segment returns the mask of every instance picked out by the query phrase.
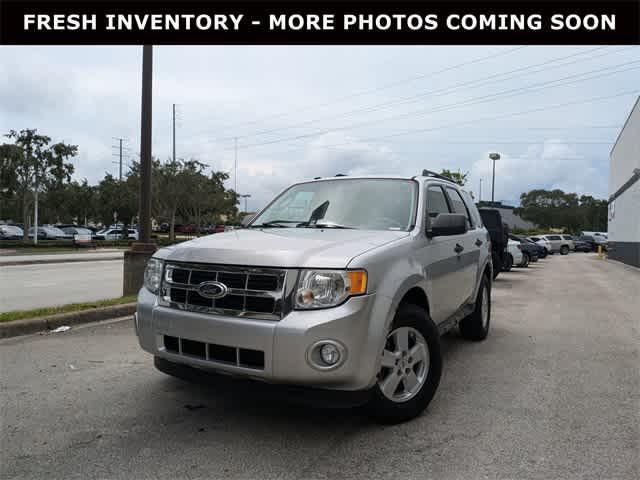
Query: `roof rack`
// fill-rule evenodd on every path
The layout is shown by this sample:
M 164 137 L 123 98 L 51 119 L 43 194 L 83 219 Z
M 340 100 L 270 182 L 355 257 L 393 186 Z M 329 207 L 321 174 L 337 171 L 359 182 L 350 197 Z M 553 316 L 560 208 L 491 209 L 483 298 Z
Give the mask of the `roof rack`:
M 423 169 L 422 174 L 422 176 L 429 177 L 437 178 L 443 180 L 453 183 L 456 183 L 450 178 L 445 176 L 429 170 L 425 169 Z

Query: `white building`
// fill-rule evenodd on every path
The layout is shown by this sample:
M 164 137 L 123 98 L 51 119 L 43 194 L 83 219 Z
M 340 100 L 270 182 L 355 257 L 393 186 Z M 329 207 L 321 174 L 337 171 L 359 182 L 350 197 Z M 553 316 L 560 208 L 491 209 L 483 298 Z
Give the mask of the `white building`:
M 631 111 L 610 153 L 609 198 L 609 218 L 608 223 L 609 257 L 640 268 L 640 96 Z

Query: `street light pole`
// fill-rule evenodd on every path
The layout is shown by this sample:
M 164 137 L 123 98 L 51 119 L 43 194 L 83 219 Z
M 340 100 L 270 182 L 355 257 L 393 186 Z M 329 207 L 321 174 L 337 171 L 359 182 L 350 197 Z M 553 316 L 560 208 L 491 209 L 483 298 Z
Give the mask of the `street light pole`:
M 153 53 L 151 45 L 143 45 L 142 85 L 141 118 L 141 139 L 140 162 L 141 174 L 139 216 L 139 242 L 145 244 L 150 244 L 151 217 L 151 160 L 152 138 L 152 79 Z
M 500 154 L 498 153 L 491 153 L 490 152 L 489 157 L 493 162 L 492 183 L 492 189 L 491 200 L 492 206 L 494 203 L 495 181 L 495 162 L 500 159 Z
M 141 125 L 140 152 L 140 177 L 138 225 L 139 229 L 139 240 L 134 242 L 130 250 L 125 251 L 124 258 L 123 281 L 123 295 L 131 295 L 137 293 L 143 283 L 145 267 L 148 261 L 155 251 L 156 247 L 151 241 L 151 186 L 152 164 L 152 76 L 153 54 L 152 45 L 143 45 L 142 71 Z

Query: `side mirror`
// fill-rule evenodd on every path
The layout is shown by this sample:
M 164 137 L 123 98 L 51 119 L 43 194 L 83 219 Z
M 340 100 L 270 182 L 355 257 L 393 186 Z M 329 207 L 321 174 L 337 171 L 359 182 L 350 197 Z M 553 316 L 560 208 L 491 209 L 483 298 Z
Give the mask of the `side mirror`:
M 467 232 L 467 219 L 465 215 L 461 214 L 453 214 L 441 213 L 431 220 L 428 228 L 426 232 L 428 238 L 440 236 L 447 236 L 463 234 Z

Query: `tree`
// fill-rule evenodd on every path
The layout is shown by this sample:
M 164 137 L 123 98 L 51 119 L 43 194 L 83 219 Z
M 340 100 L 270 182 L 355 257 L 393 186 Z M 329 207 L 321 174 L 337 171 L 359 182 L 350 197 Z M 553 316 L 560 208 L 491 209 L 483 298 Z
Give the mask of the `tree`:
M 60 221 L 65 223 L 74 222 L 85 224 L 90 220 L 95 219 L 96 199 L 96 187 L 90 186 L 85 178 L 81 183 L 74 181 L 62 185 L 57 188 L 49 189 L 46 194 L 44 205 L 44 218 L 48 218 L 54 221 Z
M 181 208 L 181 212 L 185 217 L 194 222 L 199 232 L 203 220 L 207 220 L 210 223 L 216 223 L 223 216 L 227 218 L 236 216 L 237 212 L 237 195 L 233 191 L 225 189 L 224 182 L 230 177 L 226 172 L 213 171 L 208 178 L 205 174 L 199 174 L 191 179 L 192 183 L 189 193 L 184 200 L 184 204 Z
M 568 232 L 576 233 L 583 230 L 605 231 L 607 227 L 607 201 L 595 199 L 591 196 L 584 195 L 580 197 L 574 193 L 567 193 L 558 189 L 552 190 L 537 189 L 520 194 L 520 207 L 514 210 L 514 213 L 544 229 L 555 228 L 562 229 Z
M 109 225 L 115 221 L 119 221 L 125 224 L 125 228 L 131 222 L 138 212 L 137 196 L 138 194 L 139 177 L 127 176 L 126 180 L 120 181 L 110 174 L 106 174 L 102 181 L 97 185 L 95 193 L 96 209 L 96 213 L 101 222 L 105 225 Z
M 15 199 L 19 186 L 17 173 L 14 166 L 20 163 L 23 152 L 17 145 L 11 144 L 2 144 L 0 147 L 0 218 L 14 218 L 15 214 Z
M 453 172 L 447 169 L 443 169 L 440 174 L 450 179 L 462 187 L 466 184 L 468 173 L 461 173 L 460 169 L 458 172 Z
M 34 223 L 38 222 L 38 197 L 40 190 L 59 186 L 65 181 L 69 181 L 74 169 L 72 163 L 67 163 L 68 159 L 74 157 L 77 153 L 77 146 L 59 143 L 50 146 L 51 138 L 47 136 L 37 134 L 37 129 L 25 129 L 18 132 L 13 129 L 5 136 L 13 140 L 16 147 L 20 149 L 20 155 L 14 152 L 6 157 L 2 164 L 3 170 L 10 169 L 15 173 L 3 172 L 2 177 L 11 176 L 13 187 L 22 204 L 22 214 L 24 226 L 24 240 L 28 239 L 29 210 L 32 200 L 35 204 Z M 37 234 L 33 239 L 37 242 Z

